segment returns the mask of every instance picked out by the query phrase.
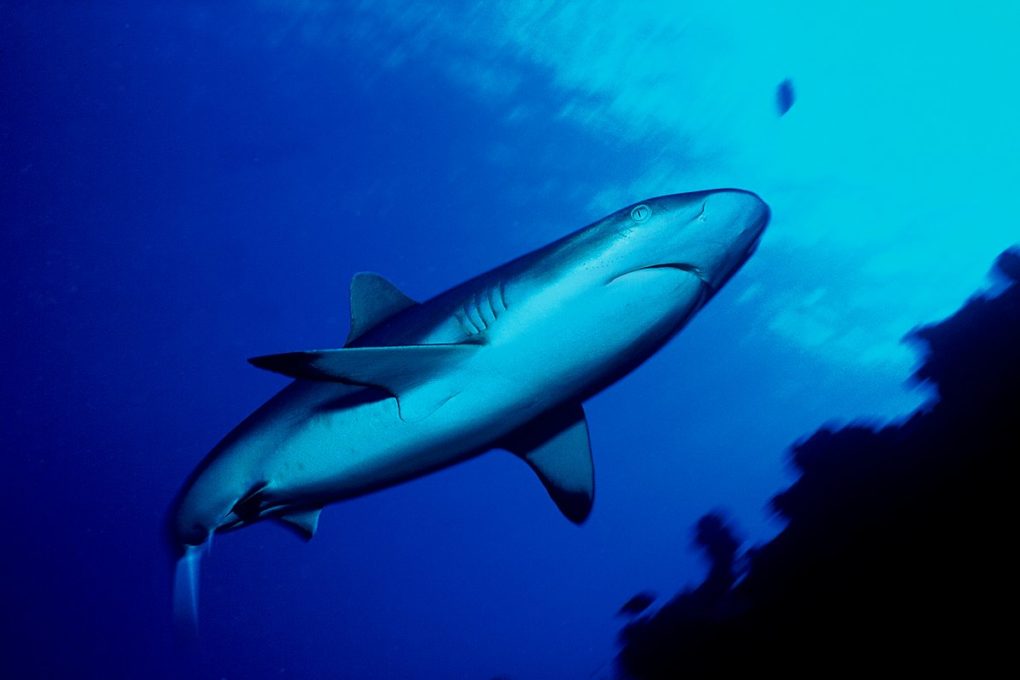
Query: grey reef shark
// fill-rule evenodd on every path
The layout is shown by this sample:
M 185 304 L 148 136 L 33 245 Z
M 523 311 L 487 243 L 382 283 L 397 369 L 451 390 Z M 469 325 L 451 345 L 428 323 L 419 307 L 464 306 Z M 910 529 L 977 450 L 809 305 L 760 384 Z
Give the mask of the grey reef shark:
M 294 379 L 229 433 L 205 458 L 178 496 L 169 521 L 177 560 L 174 601 L 177 621 L 197 624 L 198 562 L 214 533 L 240 528 L 268 518 L 284 523 L 311 539 L 324 506 L 412 480 L 498 448 L 514 453 L 532 468 L 566 518 L 579 525 L 590 515 L 594 494 L 593 466 L 582 402 L 631 372 L 683 328 L 754 252 L 771 215 L 768 207 L 756 194 L 732 188 L 660 196 L 631 205 L 552 243 L 484 273 L 419 304 L 378 274 L 357 273 L 350 286 L 350 332 L 342 348 L 272 354 L 251 359 L 251 364 Z

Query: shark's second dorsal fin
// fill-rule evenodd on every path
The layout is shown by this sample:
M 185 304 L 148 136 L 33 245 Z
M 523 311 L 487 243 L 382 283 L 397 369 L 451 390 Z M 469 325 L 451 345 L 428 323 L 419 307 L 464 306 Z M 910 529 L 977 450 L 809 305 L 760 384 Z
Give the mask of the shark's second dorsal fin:
M 523 458 L 537 474 L 556 505 L 567 518 L 577 524 L 584 522 L 590 514 L 594 498 L 594 474 L 587 423 L 582 407 L 579 403 L 570 403 L 548 412 L 523 426 L 500 442 L 500 446 Z
M 441 378 L 460 362 L 470 359 L 481 349 L 481 345 L 465 343 L 403 346 L 363 347 L 283 353 L 252 358 L 248 361 L 257 367 L 276 372 L 293 378 L 369 386 L 381 389 L 396 397 L 401 419 L 410 423 L 425 418 L 459 393 L 459 387 Z
M 388 318 L 418 303 L 401 292 L 395 285 L 379 274 L 367 272 L 354 274 L 350 287 L 350 328 L 345 344 L 351 343 Z

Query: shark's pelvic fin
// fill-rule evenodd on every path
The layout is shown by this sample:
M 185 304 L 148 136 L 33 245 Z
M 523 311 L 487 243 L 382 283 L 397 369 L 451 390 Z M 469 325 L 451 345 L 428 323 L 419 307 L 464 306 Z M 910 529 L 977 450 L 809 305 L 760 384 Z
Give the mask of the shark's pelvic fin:
M 254 366 L 299 379 L 337 382 L 375 387 L 384 390 L 397 398 L 401 420 L 412 422 L 428 416 L 459 392 L 450 385 L 437 377 L 450 369 L 455 364 L 471 357 L 482 348 L 476 344 L 438 344 L 432 345 L 345 348 L 341 349 L 295 352 L 256 357 L 249 360 Z
M 350 328 L 345 344 L 349 344 L 390 317 L 418 303 L 401 292 L 395 285 L 379 274 L 364 272 L 355 274 L 350 284 Z
M 312 508 L 314 509 L 294 512 L 278 516 L 276 519 L 293 529 L 303 538 L 307 541 L 312 539 L 316 532 L 319 519 L 322 508 Z
M 587 423 L 580 403 L 572 403 L 550 411 L 515 431 L 500 443 L 502 447 L 522 457 L 538 475 L 556 505 L 567 518 L 577 524 L 583 523 L 590 514 L 594 497 L 594 474 Z

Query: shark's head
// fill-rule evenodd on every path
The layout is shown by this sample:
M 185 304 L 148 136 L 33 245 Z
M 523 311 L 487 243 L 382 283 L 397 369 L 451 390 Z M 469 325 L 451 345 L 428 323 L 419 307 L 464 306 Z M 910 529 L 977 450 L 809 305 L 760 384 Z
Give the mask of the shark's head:
M 754 251 L 769 220 L 771 210 L 755 193 L 736 189 L 719 189 L 663 196 L 646 200 L 615 213 L 605 223 L 614 230 L 616 244 L 613 249 L 613 267 L 617 276 L 642 269 L 667 267 L 685 270 L 697 275 L 713 292 L 722 287 Z

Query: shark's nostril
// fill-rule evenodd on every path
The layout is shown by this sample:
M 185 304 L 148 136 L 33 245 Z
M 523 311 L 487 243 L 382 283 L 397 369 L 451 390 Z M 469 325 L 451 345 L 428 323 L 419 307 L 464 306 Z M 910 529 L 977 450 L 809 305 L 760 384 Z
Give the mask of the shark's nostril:
M 707 200 L 702 202 L 700 209 L 698 213 L 693 219 L 703 223 L 706 219 L 706 210 Z

